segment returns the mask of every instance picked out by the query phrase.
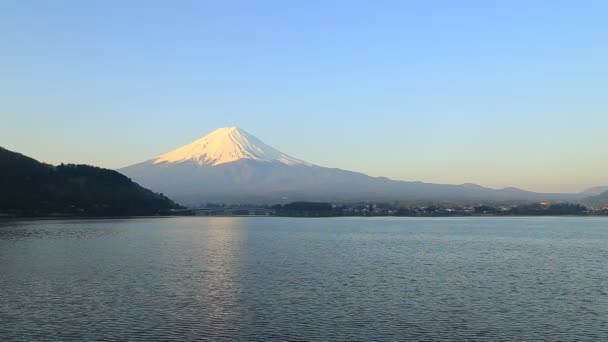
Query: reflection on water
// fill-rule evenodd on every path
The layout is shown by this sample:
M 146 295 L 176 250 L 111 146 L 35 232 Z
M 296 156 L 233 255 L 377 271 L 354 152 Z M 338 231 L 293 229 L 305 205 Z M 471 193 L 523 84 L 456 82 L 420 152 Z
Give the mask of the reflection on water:
M 198 317 L 197 326 L 206 326 L 216 337 L 229 336 L 233 331 L 237 303 L 238 279 L 243 267 L 244 258 L 246 258 L 246 244 L 245 238 L 247 231 L 241 224 L 244 220 L 237 218 L 233 219 L 225 218 L 210 218 L 206 220 L 197 222 L 202 225 L 196 227 L 191 238 L 193 253 L 189 253 L 187 263 L 192 271 L 190 278 L 180 283 L 184 291 L 193 291 L 186 298 L 197 300 L 197 305 L 193 306 L 196 311 L 201 307 L 205 307 L 204 312 L 192 312 L 193 316 Z M 204 229 L 204 234 L 199 230 Z
M 432 340 L 445 339 L 494 340 L 605 340 L 608 336 L 608 220 L 588 218 L 440 219 L 411 219 L 389 218 L 363 219 L 202 218 L 198 217 L 112 220 L 0 221 L 0 341 L 68 341 L 103 340 L 164 341 L 232 340 Z

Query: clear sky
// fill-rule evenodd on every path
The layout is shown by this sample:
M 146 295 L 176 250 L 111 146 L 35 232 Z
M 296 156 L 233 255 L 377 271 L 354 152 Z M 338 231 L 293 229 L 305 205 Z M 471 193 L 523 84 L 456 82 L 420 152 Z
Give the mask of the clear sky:
M 472 182 L 491 187 L 515 186 L 538 191 L 576 191 L 595 185 L 608 184 L 608 1 L 274 1 L 57 1 L 0 0 L 0 145 L 50 163 L 76 162 L 116 168 L 149 159 L 199 138 L 218 127 L 237 125 L 279 150 L 312 163 L 398 179 L 446 183 Z

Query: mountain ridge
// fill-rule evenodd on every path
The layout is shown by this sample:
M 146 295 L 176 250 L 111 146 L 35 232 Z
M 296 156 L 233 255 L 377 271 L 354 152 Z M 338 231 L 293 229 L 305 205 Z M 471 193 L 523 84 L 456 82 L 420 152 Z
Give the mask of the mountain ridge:
M 542 194 L 515 188 L 493 189 L 470 183 L 459 185 L 426 183 L 417 181 L 402 181 L 381 177 L 374 177 L 358 172 L 315 165 L 290 156 L 264 143 L 254 136 L 237 127 L 231 127 L 217 130 L 189 144 L 155 158 L 119 169 L 123 173 L 149 188 L 165 193 L 184 204 L 198 204 L 206 202 L 232 202 L 283 203 L 302 200 L 331 201 L 365 201 L 369 200 L 412 201 L 527 201 L 572 199 L 578 196 L 573 194 Z M 220 148 L 209 149 L 203 143 L 217 140 L 226 142 L 225 136 L 235 132 L 239 134 L 239 139 L 245 137 L 245 142 L 234 145 L 227 143 L 229 152 L 235 148 L 248 147 L 236 153 L 228 153 Z M 284 157 L 292 158 L 286 163 Z
M 596 186 L 594 187 L 588 188 L 582 191 L 581 193 L 589 196 L 593 196 L 600 195 L 608 191 L 608 186 Z
M 608 190 L 605 191 L 598 194 L 587 197 L 586 197 L 581 201 L 584 203 L 588 205 L 597 206 L 608 206 Z

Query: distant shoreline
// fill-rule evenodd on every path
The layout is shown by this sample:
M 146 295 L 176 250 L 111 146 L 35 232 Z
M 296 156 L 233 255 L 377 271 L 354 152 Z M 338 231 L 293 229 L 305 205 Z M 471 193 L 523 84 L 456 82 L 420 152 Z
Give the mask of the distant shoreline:
M 251 215 L 213 215 L 209 216 L 201 215 L 159 215 L 157 216 L 98 216 L 94 217 L 88 216 L 77 217 L 73 216 L 0 216 L 0 221 L 50 221 L 73 220 L 108 220 L 141 219 L 147 219 L 156 218 L 160 219 L 171 218 L 284 218 L 307 219 L 327 219 L 350 218 L 360 218 L 364 219 L 383 218 L 434 219 L 457 218 L 608 218 L 608 215 L 486 215 L 434 216 L 343 216 L 273 216 Z

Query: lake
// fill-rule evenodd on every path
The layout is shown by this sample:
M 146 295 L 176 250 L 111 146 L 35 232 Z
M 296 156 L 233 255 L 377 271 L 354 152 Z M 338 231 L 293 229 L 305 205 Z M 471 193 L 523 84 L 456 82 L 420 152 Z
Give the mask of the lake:
M 0 341 L 197 341 L 201 340 L 290 341 L 501 340 L 608 340 L 608 218 L 332 218 L 328 219 L 197 217 L 90 220 L 0 220 Z

